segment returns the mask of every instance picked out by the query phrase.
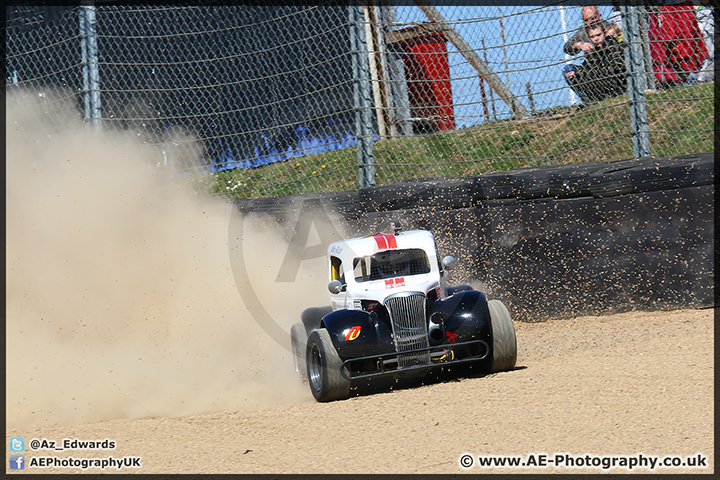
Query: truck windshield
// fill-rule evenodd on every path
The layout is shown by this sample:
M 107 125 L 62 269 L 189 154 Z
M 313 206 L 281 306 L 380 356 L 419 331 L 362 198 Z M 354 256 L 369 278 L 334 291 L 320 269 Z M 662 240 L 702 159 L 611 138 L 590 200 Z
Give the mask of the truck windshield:
M 353 269 L 356 282 L 360 282 L 369 281 L 422 274 L 426 274 L 430 272 L 430 266 L 425 251 L 421 249 L 407 249 L 403 250 L 392 250 L 380 252 L 374 255 L 355 258 L 353 261 Z

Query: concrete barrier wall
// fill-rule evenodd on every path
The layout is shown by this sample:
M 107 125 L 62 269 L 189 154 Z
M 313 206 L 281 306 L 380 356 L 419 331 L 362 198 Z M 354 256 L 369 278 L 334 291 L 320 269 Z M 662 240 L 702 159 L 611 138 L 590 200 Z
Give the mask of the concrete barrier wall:
M 389 230 L 390 220 L 400 221 L 406 229 L 422 228 L 432 230 L 443 253 L 456 255 L 459 267 L 451 273 L 451 283 L 473 283 L 492 298 L 503 299 L 516 320 L 531 321 L 594 314 L 690 307 L 709 307 L 716 304 L 714 286 L 714 159 L 712 153 L 660 159 L 648 158 L 579 165 L 514 170 L 464 179 L 423 179 L 354 192 L 236 201 L 241 211 L 269 214 L 280 223 L 306 215 L 331 219 L 339 236 L 354 236 Z

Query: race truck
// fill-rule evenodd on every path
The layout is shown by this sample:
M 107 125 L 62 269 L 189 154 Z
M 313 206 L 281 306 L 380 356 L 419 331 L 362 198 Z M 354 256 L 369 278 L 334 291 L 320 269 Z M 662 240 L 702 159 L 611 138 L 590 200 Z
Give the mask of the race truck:
M 432 233 L 424 230 L 403 231 L 395 221 L 391 226 L 392 232 L 334 242 L 327 248 L 331 307 L 307 308 L 302 314 L 301 321 L 291 327 L 291 345 L 296 369 L 302 380 L 308 383 L 315 399 L 322 402 L 348 398 L 352 384 L 379 377 L 393 376 L 397 378 L 423 376 L 433 369 L 458 364 L 474 364 L 489 372 L 511 370 L 515 365 L 517 353 L 515 331 L 508 309 L 498 300 L 487 300 L 484 294 L 466 285 L 448 287 L 446 283 L 447 272 L 455 266 L 455 260 L 451 255 L 441 259 Z

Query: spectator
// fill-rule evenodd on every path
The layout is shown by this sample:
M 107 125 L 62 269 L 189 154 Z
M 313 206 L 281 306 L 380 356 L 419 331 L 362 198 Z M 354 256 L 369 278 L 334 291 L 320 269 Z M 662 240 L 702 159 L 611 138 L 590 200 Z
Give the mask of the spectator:
M 598 22 L 587 27 L 587 34 L 593 45 L 593 49 L 585 55 L 585 60 L 580 66 L 569 65 L 570 69 L 565 74 L 567 81 L 585 103 L 596 102 L 625 93 L 627 88 L 626 77 L 626 69 L 623 48 L 613 36 L 606 36 L 604 26 Z
M 686 1 L 673 5 L 665 5 L 651 8 L 649 27 L 650 48 L 653 65 L 653 70 L 660 86 L 666 87 L 685 83 L 691 73 L 698 73 L 704 60 L 708 58 L 708 53 L 695 17 L 695 11 L 691 1 Z
M 620 29 L 616 24 L 612 23 L 609 23 L 605 28 L 605 35 L 608 36 L 615 38 L 619 43 L 622 42 L 621 34 L 621 30 Z
M 598 22 L 605 26 L 610 23 L 604 20 L 603 20 L 597 6 L 586 6 L 582 8 L 581 12 L 583 23 L 584 25 L 580 27 L 566 43 L 564 47 L 564 52 L 570 55 L 575 55 L 581 52 L 587 53 L 593 49 L 594 47 L 587 34 L 586 27 L 591 24 Z
M 609 18 L 610 22 L 617 26 L 620 31 L 622 28 L 622 15 L 620 9 L 620 0 L 612 0 L 611 5 L 612 3 L 612 11 Z
M 708 58 L 704 60 L 699 72 L 698 73 L 698 81 L 703 82 L 714 81 L 714 15 L 712 7 L 709 6 L 709 0 L 700 0 L 701 5 L 695 7 L 696 20 L 698 24 L 708 54 Z

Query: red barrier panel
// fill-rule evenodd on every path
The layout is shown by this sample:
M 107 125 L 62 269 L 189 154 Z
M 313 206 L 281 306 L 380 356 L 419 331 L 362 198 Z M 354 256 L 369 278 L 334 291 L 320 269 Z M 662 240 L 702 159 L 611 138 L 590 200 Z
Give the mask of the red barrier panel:
M 445 37 L 441 33 L 437 33 L 418 37 L 402 42 L 410 104 L 413 118 L 421 118 L 426 120 L 417 122 L 424 126 L 424 130 L 437 131 L 455 130 L 455 125 L 448 55 Z

